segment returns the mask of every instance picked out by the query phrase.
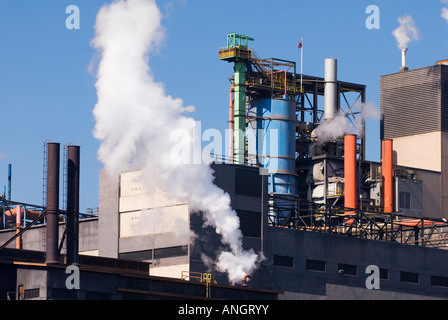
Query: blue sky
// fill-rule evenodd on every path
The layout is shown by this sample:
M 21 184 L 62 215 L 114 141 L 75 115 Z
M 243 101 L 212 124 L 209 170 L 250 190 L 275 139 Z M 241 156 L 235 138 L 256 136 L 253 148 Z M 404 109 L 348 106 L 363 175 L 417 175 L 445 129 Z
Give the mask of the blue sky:
M 409 46 L 407 65 L 411 68 L 425 67 L 448 57 L 448 24 L 441 16 L 441 10 L 448 5 L 439 0 L 421 1 L 390 0 L 302 1 L 230 0 L 226 1 L 198 0 L 158 0 L 157 4 L 164 15 L 162 23 L 166 34 L 165 42 L 149 58 L 149 65 L 156 81 L 164 83 L 168 94 L 183 99 L 185 105 L 194 105 L 197 111 L 191 116 L 202 122 L 202 129 L 215 128 L 223 131 L 227 127 L 229 78 L 232 73 L 232 65 L 218 60 L 218 48 L 226 45 L 226 33 L 234 32 L 249 35 L 256 40 L 250 44 L 262 58 L 274 57 L 299 62 L 300 55 L 297 45 L 300 38 L 304 38 L 304 73 L 323 77 L 325 58 L 338 58 L 338 79 L 367 85 L 367 99 L 379 108 L 379 91 L 380 75 L 399 71 L 401 56 L 392 32 L 398 25 L 397 19 L 405 14 L 411 15 L 420 33 L 420 40 L 412 42 Z M 96 51 L 89 45 L 94 35 L 95 16 L 102 5 L 111 2 L 102 0 L 0 0 L 0 103 L 2 124 L 2 137 L 0 145 L 0 188 L 7 184 L 8 163 L 13 167 L 12 196 L 13 200 L 41 205 L 42 201 L 42 181 L 43 143 L 48 139 L 64 144 L 68 142 L 81 146 L 81 210 L 98 205 L 98 171 L 103 167 L 95 155 L 100 143 L 92 137 L 92 131 L 95 124 L 92 111 L 96 103 L 95 76 L 88 70 Z M 379 161 L 379 122 L 370 120 L 367 127 L 367 160 Z M 65 25 L 66 7 L 73 4 L 80 8 L 80 30 L 68 30 Z M 380 10 L 380 29 L 368 30 L 364 23 L 369 15 L 364 12 L 369 5 L 377 5 Z

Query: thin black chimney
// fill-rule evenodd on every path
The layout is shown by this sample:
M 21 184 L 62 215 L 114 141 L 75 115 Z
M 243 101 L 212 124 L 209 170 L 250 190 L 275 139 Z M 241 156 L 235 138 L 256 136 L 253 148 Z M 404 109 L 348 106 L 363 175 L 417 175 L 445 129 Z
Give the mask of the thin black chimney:
M 80 146 L 68 146 L 67 149 L 67 222 L 67 264 L 79 265 L 79 196 L 80 150 Z
M 59 180 L 60 158 L 60 143 L 47 143 L 47 200 L 46 215 L 47 225 L 46 248 L 46 264 L 55 264 L 59 263 L 58 238 L 59 234 L 58 230 L 59 226 Z

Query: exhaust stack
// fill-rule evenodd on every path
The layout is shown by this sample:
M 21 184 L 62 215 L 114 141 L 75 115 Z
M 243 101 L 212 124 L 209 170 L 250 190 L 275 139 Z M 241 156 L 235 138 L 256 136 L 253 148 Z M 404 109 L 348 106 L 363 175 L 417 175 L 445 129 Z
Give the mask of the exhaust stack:
M 357 181 L 356 148 L 356 135 L 351 134 L 344 137 L 344 202 L 344 208 L 357 209 Z M 348 210 L 346 213 L 355 213 L 355 211 Z
M 47 146 L 48 153 L 47 160 L 47 201 L 46 216 L 47 224 L 46 247 L 46 264 L 58 264 L 59 262 L 58 240 L 59 216 L 59 178 L 60 156 L 60 143 L 48 143 Z
M 383 205 L 385 213 L 393 213 L 393 141 L 389 139 L 382 140 L 382 161 L 383 195 Z
M 410 69 L 406 66 L 406 56 L 407 48 L 403 50 L 402 51 L 402 66 L 400 68 L 400 72 L 406 71 Z
M 324 118 L 327 122 L 333 120 L 338 111 L 338 98 L 337 75 L 337 59 L 330 59 L 326 58 L 325 61 L 325 82 L 324 105 Z
M 79 265 L 79 194 L 80 150 L 80 146 L 68 146 L 67 149 L 67 222 L 67 265 Z

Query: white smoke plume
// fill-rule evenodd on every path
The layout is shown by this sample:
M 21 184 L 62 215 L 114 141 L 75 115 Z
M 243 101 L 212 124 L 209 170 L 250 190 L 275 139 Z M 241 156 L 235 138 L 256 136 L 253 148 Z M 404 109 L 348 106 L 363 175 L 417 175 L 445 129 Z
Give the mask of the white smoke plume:
M 380 110 L 371 102 L 362 103 L 360 102 L 356 102 L 351 107 L 351 112 L 359 114 L 356 118 L 348 117 L 349 111 L 345 112 L 340 112 L 330 121 L 324 121 L 320 123 L 318 127 L 313 131 L 316 139 L 316 143 L 320 145 L 327 143 L 327 142 L 342 138 L 344 135 L 351 134 L 361 135 L 364 129 L 365 122 L 367 119 L 378 120 L 380 119 Z
M 154 0 L 118 0 L 101 8 L 97 16 L 95 27 L 96 34 L 91 44 L 100 54 L 96 85 L 98 101 L 93 111 L 96 123 L 93 133 L 94 137 L 101 141 L 98 156 L 106 171 L 113 176 L 130 169 L 141 169 L 145 184 L 162 186 L 168 197 L 189 202 L 190 210 L 203 213 L 205 224 L 214 227 L 221 236 L 226 251 L 220 253 L 216 265 L 217 269 L 228 274 L 229 280 L 233 283 L 241 281 L 245 274 L 253 272 L 260 257 L 252 251 L 242 250 L 242 234 L 239 228 L 239 218 L 231 208 L 229 195 L 213 184 L 213 171 L 207 163 L 191 164 L 173 159 L 173 149 L 180 146 L 184 150 L 192 150 L 194 142 L 195 120 L 184 113 L 193 111 L 193 107 L 184 107 L 182 99 L 176 99 L 166 94 L 163 84 L 157 83 L 151 74 L 149 66 L 149 54 L 159 47 L 165 35 L 161 25 L 162 16 Z M 173 129 L 186 133 L 188 139 L 173 139 Z M 153 182 L 155 169 L 157 173 Z
M 321 145 L 326 143 L 337 139 L 342 137 L 347 134 L 354 134 L 353 126 L 350 125 L 348 119 L 344 113 L 338 113 L 332 120 L 319 123 L 319 126 L 313 131 L 317 139 L 317 144 Z
M 418 30 L 414 21 L 412 17 L 408 15 L 405 15 L 397 19 L 400 25 L 400 26 L 392 32 L 396 39 L 398 46 L 401 50 L 405 50 L 408 48 L 408 44 L 413 40 L 418 41 L 420 36 Z
M 448 22 L 448 8 L 444 7 L 443 9 L 442 7 L 442 12 L 441 17 L 446 20 L 447 24 Z

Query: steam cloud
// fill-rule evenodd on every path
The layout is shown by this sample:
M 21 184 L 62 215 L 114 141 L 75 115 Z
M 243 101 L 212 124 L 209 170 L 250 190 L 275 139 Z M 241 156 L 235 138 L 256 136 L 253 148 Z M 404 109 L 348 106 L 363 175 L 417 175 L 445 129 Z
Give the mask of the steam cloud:
M 213 171 L 207 163 L 189 165 L 182 161 L 173 161 L 173 149 L 192 150 L 194 142 L 195 120 L 184 114 L 195 109 L 190 106 L 184 108 L 182 100 L 167 95 L 163 85 L 155 81 L 148 66 L 149 54 L 161 44 L 165 35 L 161 25 L 162 16 L 154 0 L 119 0 L 101 8 L 97 16 L 95 27 L 96 34 L 91 44 L 101 55 L 98 67 L 96 85 L 98 100 L 93 112 L 96 122 L 93 134 L 95 138 L 101 141 L 98 156 L 108 174 L 115 175 L 128 170 L 141 169 L 146 185 L 154 184 L 162 187 L 168 197 L 189 202 L 191 211 L 202 212 L 207 226 L 213 226 L 222 237 L 222 242 L 225 248 L 219 255 L 216 267 L 219 271 L 227 273 L 230 281 L 234 283 L 242 280 L 244 274 L 254 272 L 260 257 L 252 251 L 242 250 L 242 234 L 239 228 L 239 218 L 231 208 L 229 195 L 213 184 Z M 188 139 L 177 140 L 173 139 L 173 129 L 189 134 Z
M 359 136 L 363 131 L 363 123 L 369 118 L 375 120 L 380 120 L 380 111 L 371 102 L 363 103 L 357 102 L 350 108 L 354 112 L 361 112 L 361 116 L 351 121 L 347 118 L 347 113 L 340 112 L 330 121 L 322 121 L 314 131 L 314 133 L 317 139 L 317 144 L 321 145 L 342 137 L 347 134 L 355 134 Z
M 448 8 L 444 7 L 443 9 L 442 7 L 442 12 L 441 17 L 446 20 L 447 24 L 448 22 Z
M 397 19 L 400 25 L 400 26 L 392 32 L 396 39 L 398 46 L 402 51 L 408 48 L 408 44 L 413 40 L 418 41 L 419 39 L 419 32 L 414 21 L 411 16 L 405 15 Z

